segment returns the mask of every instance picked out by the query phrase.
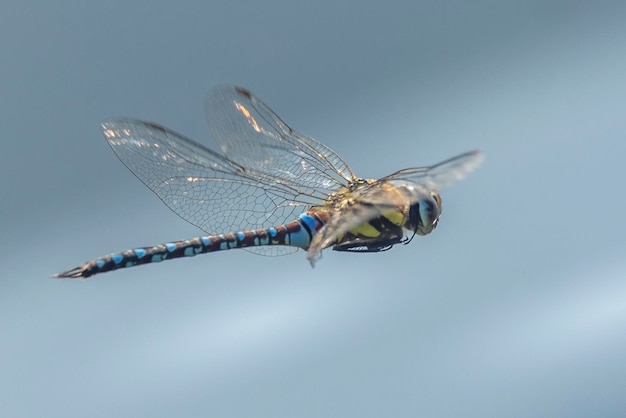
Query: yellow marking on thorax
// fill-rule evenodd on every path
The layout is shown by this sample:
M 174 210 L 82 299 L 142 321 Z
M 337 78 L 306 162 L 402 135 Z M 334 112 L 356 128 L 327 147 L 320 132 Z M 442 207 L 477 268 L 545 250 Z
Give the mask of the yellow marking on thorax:
M 380 216 L 385 218 L 390 223 L 399 227 L 403 226 L 408 214 L 408 207 L 406 202 L 406 198 L 397 188 L 390 184 L 381 184 L 377 197 L 381 199 Z M 360 204 L 357 197 L 355 200 L 349 188 L 342 188 L 335 192 L 328 201 L 329 205 L 341 209 Z M 385 231 L 381 231 L 369 221 L 360 224 L 349 230 L 348 233 L 357 237 L 366 238 L 379 238 Z M 375 180 L 360 180 L 354 185 L 367 184 L 375 182 Z M 339 240 L 344 239 L 341 236 Z
M 373 238 L 379 237 L 382 231 L 379 231 L 373 226 L 369 223 L 364 223 L 348 231 L 353 235 L 362 237 Z
M 383 216 L 389 220 L 392 223 L 397 226 L 401 226 L 404 224 L 405 218 L 404 212 L 398 209 L 399 210 L 387 211 L 389 212 L 383 212 Z
M 384 231 L 379 230 L 369 222 L 366 222 L 348 231 L 356 236 L 371 238 L 376 238 L 380 236 Z M 381 216 L 387 219 L 391 223 L 397 226 L 402 226 L 405 220 L 405 216 L 402 210 L 399 207 L 398 209 L 394 209 L 382 211 Z

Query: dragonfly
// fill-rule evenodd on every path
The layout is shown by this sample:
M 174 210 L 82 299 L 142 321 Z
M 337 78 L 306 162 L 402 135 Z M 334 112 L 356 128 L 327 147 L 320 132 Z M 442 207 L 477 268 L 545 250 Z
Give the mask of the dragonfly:
M 332 246 L 333 250 L 357 253 L 382 252 L 398 244 L 407 244 L 416 235 L 429 235 L 437 226 L 442 209 L 440 190 L 463 178 L 480 165 L 484 155 L 478 151 L 470 151 L 434 165 L 403 169 L 379 179 L 358 178 L 343 159 L 327 146 L 293 129 L 256 96 L 242 87 L 224 86 L 212 91 L 204 104 L 211 133 L 219 148 L 219 152 L 158 124 L 134 119 L 116 119 L 101 123 L 104 137 L 121 162 L 177 215 L 204 231 L 207 235 L 145 247 L 139 247 L 99 257 L 67 271 L 57 273 L 52 277 L 84 279 L 99 273 L 172 259 L 239 248 L 266 255 L 280 255 L 304 249 L 312 266 L 321 256 L 321 251 Z

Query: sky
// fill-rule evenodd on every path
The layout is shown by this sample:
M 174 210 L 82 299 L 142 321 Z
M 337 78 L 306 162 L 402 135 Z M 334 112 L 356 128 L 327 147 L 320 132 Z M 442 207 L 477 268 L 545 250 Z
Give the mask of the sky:
M 498 1 L 284 2 L 194 1 L 24 2 L 9 0 L 0 5 L 0 136 L 2 140 L 0 186 L 0 412 L 6 417 L 200 417 L 424 416 L 429 417 L 623 416 L 626 409 L 626 222 L 623 215 L 626 144 L 626 3 L 617 1 Z M 480 149 L 487 159 L 475 173 L 442 193 L 443 213 L 436 232 L 381 254 L 358 255 L 327 251 L 312 270 L 303 252 L 281 257 L 262 257 L 243 251 L 231 251 L 114 272 L 85 281 L 55 280 L 50 275 L 111 252 L 203 234 L 174 214 L 119 162 L 102 137 L 98 123 L 115 116 L 149 119 L 213 147 L 202 104 L 211 87 L 232 83 L 251 89 L 290 125 L 336 150 L 360 177 L 377 178 L 403 168 L 433 164 L 471 149 Z

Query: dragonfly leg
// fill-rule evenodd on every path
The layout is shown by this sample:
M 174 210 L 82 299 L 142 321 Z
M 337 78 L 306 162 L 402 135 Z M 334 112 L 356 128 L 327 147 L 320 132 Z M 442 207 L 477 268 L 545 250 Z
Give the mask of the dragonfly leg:
M 357 238 L 353 240 L 334 245 L 332 249 L 336 251 L 365 252 L 380 252 L 388 250 L 393 247 L 393 245 L 403 242 L 403 237 L 393 237 L 395 238 L 383 239 L 384 240 L 378 239 L 370 241 Z

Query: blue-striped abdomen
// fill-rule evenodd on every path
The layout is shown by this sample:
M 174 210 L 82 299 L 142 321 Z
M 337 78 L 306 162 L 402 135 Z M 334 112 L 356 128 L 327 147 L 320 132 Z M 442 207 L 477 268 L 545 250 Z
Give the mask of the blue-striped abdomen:
M 118 269 L 183 257 L 190 257 L 200 254 L 239 248 L 274 245 L 281 245 L 307 249 L 313 237 L 326 221 L 327 217 L 321 214 L 310 211 L 299 216 L 297 220 L 286 224 L 265 229 L 242 231 L 194 238 L 186 240 L 170 242 L 150 247 L 142 247 L 111 254 L 95 259 L 73 269 L 53 275 L 57 278 L 86 278 L 93 275 Z

